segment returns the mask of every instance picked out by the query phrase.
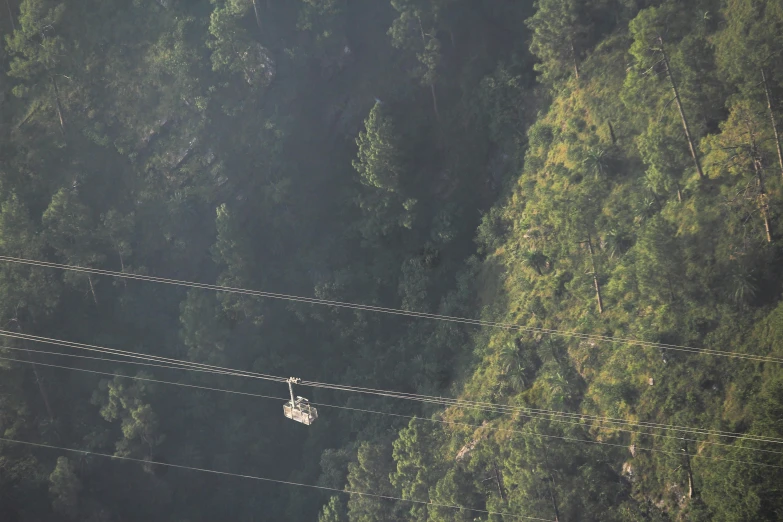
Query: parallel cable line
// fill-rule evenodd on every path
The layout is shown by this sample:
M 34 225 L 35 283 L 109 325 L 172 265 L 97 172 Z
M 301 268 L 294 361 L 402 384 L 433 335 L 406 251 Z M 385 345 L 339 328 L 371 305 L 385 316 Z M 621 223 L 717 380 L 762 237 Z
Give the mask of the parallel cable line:
M 184 465 L 149 461 L 136 458 L 119 456 L 89 451 L 19 440 L 0 437 L 1 442 L 12 443 L 53 450 L 63 451 L 145 464 L 214 474 L 224 476 L 228 476 L 290 486 L 295 486 L 334 492 L 343 494 L 364 496 L 388 500 L 392 500 L 455 510 L 466 510 L 491 515 L 495 515 L 523 519 L 552 522 L 551 518 L 547 519 L 503 512 L 497 512 L 471 508 L 464 506 L 407 499 L 373 493 L 364 492 L 293 482 L 252 475 L 242 474 L 188 466 Z
M 383 390 L 353 386 L 314 382 L 303 380 L 298 384 L 302 385 L 342 391 L 381 395 L 410 400 L 444 402 L 466 408 L 472 406 L 490 409 L 524 413 L 530 412 L 552 414 L 560 416 L 582 420 L 603 421 L 613 423 L 676 431 L 691 432 L 708 435 L 718 435 L 733 438 L 746 437 L 746 434 L 719 430 L 710 430 L 685 426 L 671 425 L 641 421 L 633 421 L 617 418 L 596 416 L 585 414 L 552 410 L 513 406 L 461 399 L 446 398 Z M 759 440 L 778 443 L 783 443 L 783 439 L 774 437 L 759 437 Z
M 322 403 L 310 402 L 315 406 L 359 412 L 376 414 L 463 427 L 507 433 L 512 433 L 527 437 L 540 437 L 573 442 L 577 442 L 616 447 L 627 449 L 626 445 L 593 440 L 522 431 L 517 429 L 498 428 L 482 425 L 463 422 L 428 418 L 410 415 Z M 209 391 L 213 391 L 272 400 L 286 401 L 286 398 L 219 388 L 168 381 L 144 377 L 127 375 L 108 372 L 43 363 L 34 363 L 41 366 L 100 375 L 104 375 L 160 384 L 165 384 Z M 731 462 L 755 466 L 777 468 L 783 469 L 783 466 L 711 456 L 636 446 L 635 450 L 658 453 Z M 782 455 L 783 452 L 756 448 L 738 447 L 728 444 L 673 437 L 668 437 L 680 440 L 731 447 L 736 450 L 749 450 Z M 24 364 L 34 364 L 30 361 L 1 357 L 0 360 L 4 360 Z M 65 354 L 59 354 L 69 356 L 91 359 L 97 358 Z M 102 361 L 115 362 L 127 362 L 125 361 L 114 361 L 107 359 L 98 359 Z
M 417 396 L 413 394 L 403 394 L 385 392 L 381 390 L 317 383 L 302 381 L 300 385 L 350 392 L 371 394 L 421 402 L 442 404 L 462 409 L 476 409 L 498 413 L 511 414 L 519 414 L 525 416 L 529 416 L 533 414 L 544 415 L 554 415 L 571 419 L 606 422 L 616 424 L 652 429 L 656 429 L 701 435 L 711 435 L 729 438 L 740 439 L 779 444 L 783 444 L 783 439 L 763 436 L 750 436 L 746 434 L 725 431 L 655 423 L 589 415 L 585 414 L 496 404 L 447 398 L 439 398 L 428 396 Z M 614 427 L 608 428 L 624 431 Z M 644 435 L 653 435 L 648 433 Z
M 105 375 L 113 375 L 126 378 L 181 386 L 186 387 L 244 395 L 260 398 L 286 400 L 288 399 L 245 392 L 165 381 L 148 378 L 136 377 L 64 366 L 0 357 L 0 360 L 6 360 L 26 364 L 38 364 L 44 366 Z M 781 451 L 750 447 L 738 447 L 733 444 L 654 433 L 641 432 L 627 429 L 611 427 L 601 429 L 611 429 L 615 431 L 639 435 L 711 445 L 728 447 L 736 450 L 751 451 L 783 455 Z M 28 351 L 34 353 L 67 357 L 106 362 L 147 366 L 166 369 L 185 370 L 183 367 L 144 363 L 136 361 L 119 360 L 40 350 L 31 350 L 0 345 L 0 349 L 16 351 Z M 311 401 L 312 405 L 373 413 L 378 413 L 409 418 L 420 418 L 414 416 L 391 413 L 377 412 L 370 410 L 315 403 Z M 544 414 L 532 415 L 522 414 L 522 416 L 532 419 L 541 420 L 541 419 L 556 423 L 577 425 L 583 427 L 590 427 L 578 421 L 569 421 L 547 418 Z M 483 426 L 463 423 L 457 421 L 434 421 L 452 424 L 481 427 Z M 447 409 L 451 404 L 440 404 Z M 464 407 L 468 409 L 475 409 L 472 407 Z M 742 440 L 752 440 L 744 437 Z M 496 428 L 487 428 L 494 431 Z
M 288 401 L 287 397 L 280 397 L 226 389 L 169 381 L 147 377 L 135 376 L 120 374 L 115 372 L 103 371 L 44 363 L 5 357 L 0 357 L 0 360 L 13 362 L 23 364 L 35 364 L 40 366 L 67 370 L 106 376 L 123 378 L 159 384 L 165 384 L 209 391 L 213 391 L 259 398 L 283 401 Z M 48 352 L 56 355 L 60 355 L 118 363 L 128 363 L 127 361 L 123 361 L 68 354 L 57 354 Z M 169 367 L 172 369 L 182 369 L 175 367 Z M 133 362 L 130 364 L 143 364 Z M 340 408 L 337 405 L 332 407 Z
M 108 359 L 103 357 L 95 357 L 73 354 L 43 350 L 13 347 L 5 345 L 1 345 L 0 350 L 7 350 L 67 357 L 123 364 L 130 364 L 147 367 L 167 369 L 184 370 L 219 375 L 238 376 L 245 377 L 243 375 L 228 371 L 224 372 L 220 372 L 216 370 L 209 370 L 197 368 L 192 368 L 185 365 L 161 364 L 157 364 L 135 360 Z M 40 364 L 33 361 L 26 361 L 32 364 Z
M 535 432 L 525 432 L 521 430 L 498 428 L 457 421 L 449 421 L 441 419 L 432 419 L 393 413 L 380 412 L 357 408 L 315 403 L 310 403 L 317 406 L 346 409 L 360 412 L 373 413 L 414 419 L 422 421 L 433 422 L 442 424 L 485 429 L 493 431 L 518 434 L 524 437 L 538 437 L 562 440 L 569 442 L 577 442 L 616 447 L 628 450 L 628 445 L 594 440 L 584 439 L 546 434 Z M 656 453 L 714 460 L 730 462 L 754 466 L 783 469 L 783 466 L 735 459 L 690 453 L 683 451 L 679 452 L 636 446 L 634 450 Z M 779 454 L 783 453 L 771 450 L 760 450 L 772 453 Z M 736 447 L 733 449 L 746 449 Z
M 513 324 L 406 310 L 285 294 L 202 283 L 138 274 L 71 265 L 7 256 L 0 256 L 0 261 L 46 268 L 51 268 L 86 273 L 193 288 L 246 295 L 272 299 L 381 313 L 408 317 L 429 319 L 455 323 L 519 331 L 525 331 L 580 339 L 663 349 L 705 355 L 779 364 L 783 364 L 783 358 L 733 352 L 638 340 L 629 338 L 608 336 Z
M 462 409 L 470 409 L 505 414 L 511 414 L 515 413 L 532 418 L 536 416 L 554 415 L 578 421 L 572 422 L 555 419 L 550 419 L 554 422 L 580 424 L 582 420 L 601 421 L 624 425 L 639 425 L 630 421 L 610 419 L 574 413 L 514 407 L 489 403 L 478 403 L 447 398 L 440 398 L 361 388 L 310 382 L 303 385 L 341 391 L 365 393 L 380 396 L 456 407 Z M 74 347 L 113 355 L 126 356 L 146 360 L 146 356 L 120 350 L 51 339 L 27 334 L 6 333 L 0 329 L 0 335 L 70 347 Z M 169 361 L 177 361 L 177 366 L 170 366 L 174 368 L 218 374 L 254 378 L 256 374 L 239 370 L 232 370 L 219 367 L 212 367 L 208 369 L 190 367 L 188 362 L 165 358 Z M 709 435 L 714 433 L 695 428 L 650 425 L 641 427 L 652 429 L 664 429 L 677 432 Z M 722 435 L 725 436 L 753 440 L 742 434 Z M 149 363 L 145 365 L 161 367 L 161 365 Z M 764 438 L 761 442 L 769 442 Z M 269 376 L 263 376 L 267 381 Z
M 421 395 L 358 387 L 306 381 L 301 381 L 302 385 L 319 388 L 356 393 L 360 393 L 421 402 L 453 406 L 457 408 L 482 410 L 508 414 L 515 413 L 529 416 L 533 414 L 558 416 L 568 419 L 598 421 L 630 426 L 636 426 L 652 429 L 659 429 L 701 435 L 711 435 L 763 442 L 781 444 L 783 440 L 771 437 L 758 436 L 715 430 L 628 420 L 551 410 L 525 408 L 512 406 Z M 218 374 L 252 378 L 278 382 L 286 382 L 286 378 L 245 371 L 163 357 L 140 354 L 134 352 L 54 339 L 45 337 L 0 330 L 0 336 L 10 337 L 92 351 L 125 357 L 175 364 L 183 369 L 190 369 Z
M 101 352 L 123 357 L 160 362 L 180 366 L 184 369 L 198 369 L 202 371 L 245 377 L 283 383 L 286 382 L 286 378 L 254 372 L 250 372 L 201 363 L 180 360 L 172 358 L 139 353 L 69 341 L 55 339 L 23 333 L 4 330 L 0 329 L 0 336 L 75 348 L 83 350 Z

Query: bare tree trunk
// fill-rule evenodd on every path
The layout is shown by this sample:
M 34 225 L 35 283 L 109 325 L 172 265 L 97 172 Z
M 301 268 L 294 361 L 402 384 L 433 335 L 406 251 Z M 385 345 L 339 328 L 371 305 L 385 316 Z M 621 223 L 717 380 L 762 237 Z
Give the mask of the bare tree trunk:
M 554 522 L 559 522 L 559 511 L 558 507 L 554 493 L 555 482 L 548 463 L 548 454 L 545 444 L 544 446 L 545 462 L 551 485 L 548 485 L 550 496 L 553 506 L 555 517 Z
M 19 129 L 31 119 L 38 111 L 41 105 L 37 105 L 36 107 L 29 111 L 27 115 L 25 117 L 16 127 L 17 131 Z
M 430 83 L 431 92 L 432 96 L 434 112 L 437 120 L 440 120 L 437 101 L 436 91 L 434 83 Z
M 690 455 L 687 450 L 689 449 L 686 443 L 685 452 L 685 468 L 687 473 L 688 479 L 688 498 L 691 499 L 695 497 L 696 493 L 691 465 Z
M 245 74 L 246 82 L 251 83 L 253 77 L 250 73 L 248 69 L 243 64 L 242 69 Z M 236 56 L 240 56 L 240 54 L 232 42 L 231 47 L 232 51 Z M 183 159 L 173 168 L 177 168 L 181 162 L 182 161 L 184 161 L 184 157 Z
M 54 422 L 54 416 L 46 390 L 42 380 L 37 370 L 37 368 L 29 350 L 25 351 L 28 360 L 31 364 L 32 370 L 42 398 L 46 409 L 48 414 L 51 421 Z M 26 347 L 26 343 L 24 340 L 23 343 Z
M 22 339 L 22 344 L 25 351 L 27 360 L 30 362 L 36 382 L 47 412 L 51 421 L 54 422 L 54 416 L 45 386 L 38 372 L 37 367 L 32 357 L 30 350 L 28 349 L 26 340 Z M 14 321 L 19 332 L 23 333 L 21 322 L 15 318 Z
M 766 74 L 763 68 L 761 68 L 761 72 L 764 86 L 768 109 L 770 119 L 775 139 L 778 156 L 779 164 L 781 170 L 781 174 L 783 177 L 783 152 L 774 114 L 771 101 L 771 97 L 768 85 Z
M 610 120 L 607 120 L 607 122 L 612 142 L 612 144 L 616 144 L 617 143 L 617 139 L 615 134 L 614 129 Z
M 505 494 L 502 483 L 502 479 L 496 461 L 493 461 L 493 465 L 496 482 L 498 489 L 499 494 L 504 503 L 506 500 Z
M 699 158 L 697 154 L 684 109 L 681 100 L 676 82 L 673 77 L 668 58 L 664 48 L 663 38 L 659 36 L 660 49 L 665 67 L 665 69 L 674 93 L 676 103 L 680 114 L 684 130 L 692 157 L 701 180 L 705 178 Z
M 64 120 L 61 106 L 59 98 L 59 91 L 54 77 L 51 77 L 51 81 L 54 89 L 56 110 L 57 112 L 62 132 L 64 133 Z
M 761 213 L 764 220 L 767 241 L 772 242 L 771 228 L 764 180 L 763 173 L 761 166 L 759 157 L 753 157 L 753 163 L 759 189 L 759 200 Z M 755 153 L 755 145 L 753 148 Z
M 681 203 L 682 203 L 682 193 L 681 188 L 679 182 L 676 182 L 676 187 L 678 202 Z
M 551 499 L 553 506 L 555 517 L 554 522 L 559 522 L 559 511 L 555 496 L 554 495 L 554 479 L 550 473 L 551 486 L 549 489 Z
M 98 303 L 93 284 L 91 277 L 92 276 L 88 274 L 87 276 L 92 296 L 95 304 L 97 305 Z
M 430 82 L 430 86 L 433 103 L 434 112 L 437 120 L 439 120 L 439 114 L 437 100 L 436 91 L 435 87 L 434 82 Z M 418 19 L 420 31 L 420 35 L 422 42 L 423 47 L 426 47 L 426 36 L 423 30 L 423 26 L 420 18 Z
M 599 313 L 603 313 L 603 305 L 601 291 L 599 281 L 597 275 L 595 262 L 594 255 L 594 251 L 590 235 L 588 235 L 587 243 L 590 255 L 592 268 L 592 272 L 596 294 L 598 309 Z
M 9 18 L 12 28 L 13 32 L 14 31 L 16 30 L 14 20 L 13 14 L 10 5 L 9 0 L 6 0 L 6 5 L 8 10 Z
M 119 259 L 120 258 L 121 266 L 121 270 L 124 274 L 125 271 L 124 260 L 121 252 L 119 251 L 118 250 Z M 127 281 L 124 277 L 123 280 L 123 287 L 127 289 Z
M 576 53 L 575 51 L 575 47 L 572 39 L 570 43 L 571 47 L 572 55 L 574 71 L 576 80 L 578 81 L 580 77 L 579 70 Z
M 662 210 L 662 205 L 660 200 L 657 194 L 654 190 L 650 190 L 649 192 L 653 197 L 657 206 L 659 211 Z
M 257 4 L 257 0 L 251 0 L 253 5 L 256 21 L 260 32 L 262 29 L 260 14 L 258 8 Z
M 673 306 L 675 303 L 675 294 L 673 290 L 673 287 L 671 277 L 667 277 L 666 279 L 667 285 L 670 295 L 670 300 Z

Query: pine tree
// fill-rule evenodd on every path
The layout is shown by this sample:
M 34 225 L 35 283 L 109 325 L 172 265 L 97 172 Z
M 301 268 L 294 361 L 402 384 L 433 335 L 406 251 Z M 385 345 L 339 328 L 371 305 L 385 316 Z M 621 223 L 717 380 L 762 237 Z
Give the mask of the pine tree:
M 705 178 L 696 142 L 697 136 L 691 122 L 694 114 L 689 114 L 681 90 L 681 72 L 674 69 L 671 57 L 672 40 L 678 36 L 682 38 L 688 31 L 688 17 L 679 4 L 669 1 L 658 7 L 652 7 L 642 10 L 630 24 L 630 30 L 633 41 L 630 51 L 636 61 L 627 78 L 626 83 L 630 88 L 641 82 L 649 82 L 653 84 L 665 84 L 671 92 L 671 99 L 662 105 L 665 107 L 672 103 L 676 106 L 690 155 L 700 179 Z M 662 93 L 653 94 L 653 99 L 657 102 L 655 106 L 659 105 Z M 637 99 L 633 103 L 644 103 L 643 99 Z
M 437 35 L 437 22 L 441 9 L 438 2 L 430 0 L 391 0 L 392 5 L 399 15 L 392 25 L 388 32 L 394 47 L 414 53 L 419 63 L 418 67 L 414 74 L 422 84 L 430 87 L 434 114 L 439 120 L 438 100 L 436 88 L 436 83 L 438 79 L 438 70 L 441 60 L 441 45 Z
M 360 132 L 356 141 L 358 148 L 357 157 L 353 162 L 353 167 L 359 173 L 361 186 L 357 200 L 365 218 L 359 229 L 367 239 L 374 239 L 387 235 L 398 227 L 411 228 L 413 224 L 416 200 L 404 197 L 403 178 L 406 173 L 399 137 L 390 117 L 385 112 L 382 104 L 376 103 L 365 121 L 365 131 Z
M 776 0 L 754 1 L 750 0 L 728 0 L 721 11 L 727 25 L 715 38 L 717 63 L 723 72 L 745 92 L 756 99 L 763 99 L 766 104 L 770 128 L 774 137 L 778 165 L 783 176 L 783 149 L 779 132 L 778 100 L 773 99 L 772 88 L 775 81 L 783 83 L 783 67 L 780 63 L 780 50 L 783 45 L 783 8 Z
M 541 82 L 551 83 L 565 76 L 567 71 L 572 71 L 575 79 L 580 80 L 580 63 L 584 54 L 591 29 L 591 24 L 586 11 L 585 2 L 577 0 L 537 0 L 535 4 L 536 13 L 524 23 L 532 32 L 530 51 L 541 61 L 534 67 L 541 75 Z
M 49 477 L 50 484 L 49 489 L 54 510 L 65 515 L 70 518 L 75 518 L 78 513 L 79 495 L 83 488 L 82 484 L 75 472 L 74 467 L 67 457 L 58 457 L 56 466 Z

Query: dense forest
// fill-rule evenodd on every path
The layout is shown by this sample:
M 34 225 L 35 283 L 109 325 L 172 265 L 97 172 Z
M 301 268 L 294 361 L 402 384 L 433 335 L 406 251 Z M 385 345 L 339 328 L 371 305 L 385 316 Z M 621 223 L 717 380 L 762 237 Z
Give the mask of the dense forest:
M 770 521 L 783 519 L 783 152 L 783 1 L 764 0 L 3 0 L 0 11 L 0 255 L 517 325 L 518 329 L 493 328 L 169 286 L 0 261 L 0 454 L 0 521 L 294 521 L 349 522 L 520 520 L 597 521 Z M 320 406 L 318 421 L 308 427 L 283 418 L 287 385 L 229 376 L 52 355 L 75 350 L 8 337 L 19 332 L 273 375 L 495 404 L 496 409 L 432 404 L 317 388 L 296 389 Z M 321 490 L 175 469 L 155 461 L 325 487 Z M 138 459 L 148 465 L 21 445 L 10 439 Z M 279 401 L 206 390 L 198 386 L 280 397 Z M 186 388 L 122 375 L 188 384 Z M 731 357 L 698 353 L 702 349 L 733 353 Z

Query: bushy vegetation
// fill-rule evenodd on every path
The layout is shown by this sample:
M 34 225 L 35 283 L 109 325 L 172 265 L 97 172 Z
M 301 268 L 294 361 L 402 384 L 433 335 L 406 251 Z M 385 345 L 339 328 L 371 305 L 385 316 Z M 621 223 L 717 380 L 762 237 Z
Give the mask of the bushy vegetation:
M 575 414 L 571 419 L 449 408 L 314 389 L 300 391 L 317 402 L 409 415 L 415 419 L 323 408 L 316 424 L 307 428 L 282 418 L 286 386 L 193 372 L 129 367 L 36 354 L 43 347 L 6 338 L 0 362 L 0 437 L 397 497 L 421 503 L 343 495 L 35 449 L 0 442 L 0 517 L 4 520 L 314 520 L 336 522 L 512 520 L 516 515 L 568 521 L 778 520 L 782 511 L 783 459 L 776 446 L 749 439 L 783 436 L 783 370 L 779 364 L 669 350 L 654 346 L 540 334 L 545 329 L 783 358 L 781 267 L 783 164 L 779 133 L 783 92 L 783 8 L 777 0 L 480 0 L 296 0 L 281 2 L 254 0 L 7 0 L 0 86 L 0 254 L 514 324 L 533 330 L 490 329 L 190 290 L 0 262 L 0 321 L 5 329 L 272 374 Z M 279 402 L 45 367 L 49 363 L 281 397 Z M 748 434 L 746 439 L 650 429 L 606 422 L 607 418 Z

